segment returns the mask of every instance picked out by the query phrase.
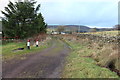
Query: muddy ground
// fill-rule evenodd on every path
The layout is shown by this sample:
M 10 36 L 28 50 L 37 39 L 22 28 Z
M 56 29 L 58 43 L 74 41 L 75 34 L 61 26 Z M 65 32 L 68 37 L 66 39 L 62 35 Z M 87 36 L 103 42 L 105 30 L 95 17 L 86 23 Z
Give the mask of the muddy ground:
M 69 48 L 66 44 L 59 40 L 55 40 L 55 39 L 51 42 L 51 46 L 50 47 L 43 50 L 39 52 L 32 54 L 21 56 L 24 58 L 22 59 L 13 59 L 9 61 L 7 61 L 7 62 L 3 60 L 2 65 L 2 77 L 5 78 L 60 78 L 61 72 L 63 69 L 65 61 L 65 57 L 69 54 L 71 50 Z

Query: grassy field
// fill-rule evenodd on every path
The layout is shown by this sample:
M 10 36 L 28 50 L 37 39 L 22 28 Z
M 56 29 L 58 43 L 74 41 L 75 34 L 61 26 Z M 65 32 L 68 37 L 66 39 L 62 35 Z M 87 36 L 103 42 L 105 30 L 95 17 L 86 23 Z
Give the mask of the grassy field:
M 98 50 L 96 46 L 96 49 L 95 49 L 91 47 L 93 46 L 89 47 L 89 42 L 85 41 L 81 39 L 77 41 L 73 40 L 71 41 L 67 41 L 69 40 L 65 39 L 68 44 L 70 45 L 73 50 L 73 52 L 69 54 L 69 56 L 67 58 L 66 66 L 65 66 L 62 76 L 64 78 L 118 78 L 118 75 L 114 72 L 113 72 L 108 69 L 104 67 L 101 67 L 97 65 L 99 63 L 95 61 L 93 57 L 90 56 L 94 55 L 92 54 L 100 51 Z M 99 57 L 101 57 L 100 55 Z M 94 46 L 95 48 L 95 45 Z
M 32 45 L 30 50 L 27 49 L 26 44 L 27 43 L 21 42 L 16 43 L 14 42 L 5 44 L 5 45 L 0 46 L 2 49 L 2 56 L 3 60 L 9 60 L 16 57 L 18 58 L 22 58 L 17 56 L 19 56 L 24 55 L 30 53 L 28 54 L 33 53 L 34 53 L 39 51 L 43 49 L 48 47 L 50 45 L 49 42 L 51 41 L 44 41 L 40 43 L 39 46 L 39 47 L 34 46 L 36 45 Z M 24 48 L 24 50 L 20 50 L 14 51 L 12 50 L 16 49 L 19 48 Z
M 87 34 L 93 34 L 97 35 L 110 36 L 120 36 L 120 31 L 103 31 L 101 32 L 94 32 L 84 33 Z

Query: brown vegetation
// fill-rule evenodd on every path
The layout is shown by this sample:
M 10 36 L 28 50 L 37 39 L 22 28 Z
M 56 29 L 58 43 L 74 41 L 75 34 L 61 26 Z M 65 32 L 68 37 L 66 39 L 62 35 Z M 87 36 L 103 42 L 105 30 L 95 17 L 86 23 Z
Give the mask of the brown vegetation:
M 65 35 L 64 38 L 66 40 L 75 42 L 73 41 L 75 41 L 79 44 L 87 43 L 85 44 L 87 44 L 87 48 L 91 50 L 93 50 L 90 54 L 85 57 L 90 57 L 94 59 L 96 61 L 96 65 L 100 65 L 99 66 L 108 68 L 113 71 L 117 73 L 119 76 L 120 74 L 120 62 L 119 64 L 120 60 L 120 54 L 119 56 L 120 52 L 119 50 L 120 46 L 119 48 L 119 42 L 116 43 L 118 44 L 111 42 L 113 43 L 108 43 L 110 42 L 106 41 L 106 39 L 104 40 L 103 41 L 101 37 L 101 40 L 97 40 L 97 41 L 93 39 L 96 39 L 96 37 L 93 38 L 93 36 L 91 37 L 92 36 L 86 37 L 81 37 L 85 35 L 80 36 L 70 35 Z M 63 37 L 62 35 L 61 37 Z

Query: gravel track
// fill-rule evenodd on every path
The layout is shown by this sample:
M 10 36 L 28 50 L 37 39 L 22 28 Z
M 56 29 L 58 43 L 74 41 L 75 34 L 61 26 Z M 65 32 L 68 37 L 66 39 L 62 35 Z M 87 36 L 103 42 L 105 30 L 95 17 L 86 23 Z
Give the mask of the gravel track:
M 60 78 L 61 72 L 63 69 L 65 61 L 65 58 L 71 50 L 69 48 L 65 43 L 59 40 L 57 40 L 53 39 L 52 44 L 50 47 L 43 50 L 39 52 L 32 54 L 22 56 L 26 58 L 22 60 L 18 59 L 13 59 L 9 61 L 5 62 L 3 60 L 2 65 L 2 77 L 5 78 Z

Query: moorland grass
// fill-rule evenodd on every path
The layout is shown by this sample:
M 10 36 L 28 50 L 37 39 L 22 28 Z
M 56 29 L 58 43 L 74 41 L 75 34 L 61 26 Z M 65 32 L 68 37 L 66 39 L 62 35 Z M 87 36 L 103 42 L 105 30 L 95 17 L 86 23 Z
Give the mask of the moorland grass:
M 86 34 L 91 34 L 104 36 L 120 36 L 120 31 L 102 31 L 98 32 L 93 32 L 83 33 Z
M 62 77 L 65 78 L 118 78 L 118 75 L 114 72 L 113 72 L 108 69 L 104 67 L 99 67 L 101 66 L 96 65 L 96 61 L 91 57 L 90 57 L 92 52 L 96 51 L 92 49 L 87 47 L 88 45 L 88 43 L 86 42 L 82 42 L 80 45 L 78 42 L 72 41 L 68 41 L 66 40 L 67 43 L 72 47 L 73 51 L 73 52 L 68 55 L 66 64 L 62 73 Z

